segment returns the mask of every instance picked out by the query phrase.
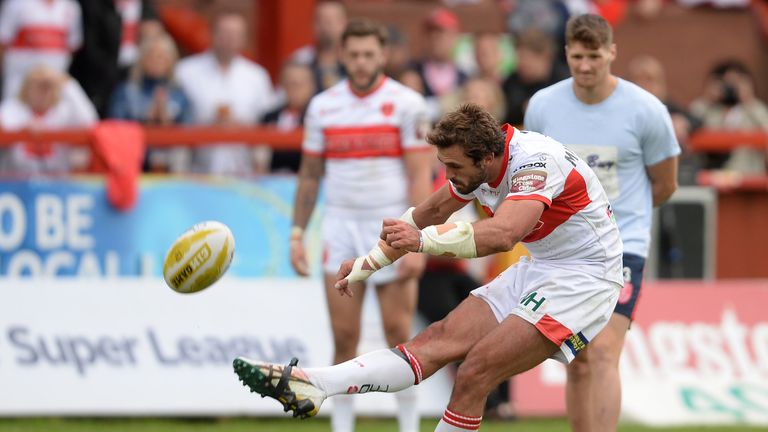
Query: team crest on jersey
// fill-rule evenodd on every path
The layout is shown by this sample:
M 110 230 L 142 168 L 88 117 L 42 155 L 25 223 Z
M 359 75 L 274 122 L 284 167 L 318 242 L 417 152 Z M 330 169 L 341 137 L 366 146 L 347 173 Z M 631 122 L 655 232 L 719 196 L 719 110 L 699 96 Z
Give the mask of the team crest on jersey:
M 391 102 L 386 102 L 382 104 L 381 109 L 382 114 L 386 117 L 388 117 L 392 115 L 394 111 L 394 104 Z
M 510 182 L 511 184 L 510 193 L 531 192 L 543 189 L 546 183 L 547 175 L 546 171 L 532 170 L 520 172 L 514 175 Z

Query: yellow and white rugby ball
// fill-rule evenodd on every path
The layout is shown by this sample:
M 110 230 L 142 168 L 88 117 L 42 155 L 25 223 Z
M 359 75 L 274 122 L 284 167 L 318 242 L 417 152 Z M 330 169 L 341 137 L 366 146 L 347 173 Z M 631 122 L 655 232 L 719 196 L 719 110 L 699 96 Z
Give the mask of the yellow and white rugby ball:
M 235 243 L 231 230 L 224 224 L 214 221 L 206 221 L 194 226 L 177 238 L 167 253 L 164 262 L 163 273 L 165 281 L 171 289 L 180 293 L 192 293 L 200 291 L 208 287 L 218 280 L 228 269 L 233 258 L 235 247 Z

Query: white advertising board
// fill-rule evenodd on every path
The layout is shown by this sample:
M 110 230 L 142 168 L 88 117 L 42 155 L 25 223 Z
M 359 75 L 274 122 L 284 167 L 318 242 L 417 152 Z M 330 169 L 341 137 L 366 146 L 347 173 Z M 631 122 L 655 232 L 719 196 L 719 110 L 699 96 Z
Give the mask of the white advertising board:
M 301 367 L 329 365 L 332 354 L 330 328 L 321 282 L 317 280 L 283 279 L 244 279 L 226 278 L 207 290 L 193 295 L 177 294 L 166 287 L 159 278 L 130 279 L 55 279 L 0 280 L 0 415 L 284 415 L 277 402 L 255 396 L 242 387 L 231 367 L 232 360 L 239 355 L 282 363 L 298 356 Z M 419 386 L 419 408 L 424 415 L 442 415 L 450 393 L 451 384 L 447 373 L 442 372 Z M 396 408 L 393 394 L 365 394 L 355 398 L 358 412 L 365 415 L 393 415 Z M 367 301 L 361 352 L 384 347 L 376 305 Z M 329 414 L 327 407 L 320 414 Z

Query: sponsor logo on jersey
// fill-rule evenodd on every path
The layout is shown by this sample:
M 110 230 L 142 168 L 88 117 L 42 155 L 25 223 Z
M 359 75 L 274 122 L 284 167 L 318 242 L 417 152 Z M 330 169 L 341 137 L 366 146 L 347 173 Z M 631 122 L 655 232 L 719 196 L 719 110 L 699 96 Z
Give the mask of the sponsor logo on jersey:
M 547 175 L 546 171 L 532 170 L 530 171 L 525 171 L 515 174 L 510 181 L 511 184 L 510 193 L 531 192 L 543 189 L 546 183 Z
M 318 113 L 321 117 L 339 112 L 343 109 L 340 106 L 338 107 L 321 108 Z
M 587 156 L 586 161 L 589 167 L 593 169 L 597 168 L 604 169 L 609 169 L 613 168 L 616 164 L 616 162 L 611 160 L 607 160 L 601 161 L 600 159 L 600 155 L 596 154 L 591 154 Z
M 533 162 L 535 163 L 530 163 L 524 164 L 516 168 L 513 172 L 517 172 L 522 170 L 536 168 L 546 168 L 546 163 L 544 162 Z

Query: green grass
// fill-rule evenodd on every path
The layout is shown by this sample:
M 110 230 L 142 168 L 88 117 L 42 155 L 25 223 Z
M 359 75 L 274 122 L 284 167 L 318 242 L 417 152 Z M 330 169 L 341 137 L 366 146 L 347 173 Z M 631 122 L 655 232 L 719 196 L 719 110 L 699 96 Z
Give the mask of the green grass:
M 31 419 L 0 419 L 0 432 L 7 432 L 231 432 L 330 432 L 328 419 L 313 419 L 302 421 L 287 419 L 240 418 L 232 419 L 196 419 L 192 420 L 174 419 L 82 419 L 35 418 Z M 559 432 L 568 430 L 565 419 L 536 419 L 513 422 L 484 422 L 481 430 L 485 432 Z M 664 431 L 685 432 L 703 431 L 708 432 L 767 431 L 768 428 L 751 428 L 742 426 L 722 427 L 697 427 L 656 429 L 632 425 L 621 425 L 618 432 Z M 356 432 L 397 432 L 397 425 L 393 420 L 363 419 L 358 422 Z M 433 431 L 437 420 L 423 420 L 421 432 Z

